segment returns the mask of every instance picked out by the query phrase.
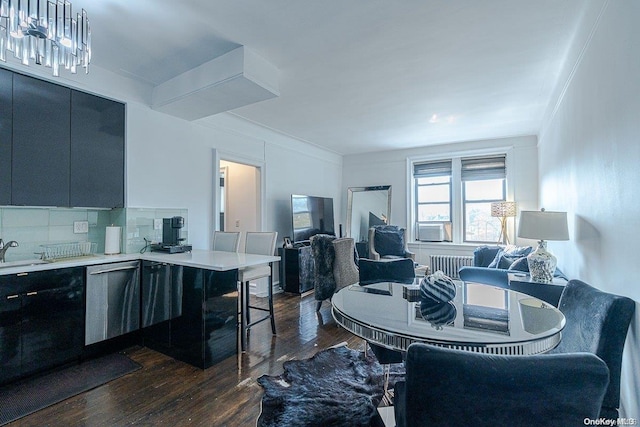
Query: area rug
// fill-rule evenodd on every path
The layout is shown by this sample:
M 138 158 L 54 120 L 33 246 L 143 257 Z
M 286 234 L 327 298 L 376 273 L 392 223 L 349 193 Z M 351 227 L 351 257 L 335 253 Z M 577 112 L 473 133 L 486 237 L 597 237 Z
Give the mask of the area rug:
M 49 374 L 0 387 L 0 425 L 4 425 L 42 409 L 104 384 L 141 368 L 139 364 L 120 354 L 114 354 L 87 361 Z
M 310 359 L 286 361 L 283 365 L 284 372 L 277 376 L 264 375 L 256 380 L 264 389 L 261 412 L 257 422 L 257 427 L 297 427 L 332 426 L 369 427 L 382 425 L 376 409 L 383 396 L 384 390 L 384 367 L 379 364 L 371 351 L 366 354 L 343 346 L 320 351 Z M 403 377 L 402 364 L 392 366 L 389 387 L 393 387 L 396 380 Z

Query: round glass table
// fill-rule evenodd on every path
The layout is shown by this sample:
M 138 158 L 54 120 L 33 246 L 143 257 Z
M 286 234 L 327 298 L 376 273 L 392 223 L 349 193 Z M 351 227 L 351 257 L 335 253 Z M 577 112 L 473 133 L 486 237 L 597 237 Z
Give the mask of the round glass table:
M 492 354 L 525 355 L 544 353 L 558 345 L 565 322 L 564 315 L 556 308 L 545 302 L 524 294 L 483 284 L 455 282 L 455 296 L 451 301 L 437 303 L 430 299 L 420 303 L 420 280 L 416 279 L 415 284 L 385 283 L 362 286 L 355 284 L 341 289 L 332 298 L 332 314 L 337 323 L 354 334 L 372 343 L 388 349 L 403 352 L 415 341 L 462 350 Z

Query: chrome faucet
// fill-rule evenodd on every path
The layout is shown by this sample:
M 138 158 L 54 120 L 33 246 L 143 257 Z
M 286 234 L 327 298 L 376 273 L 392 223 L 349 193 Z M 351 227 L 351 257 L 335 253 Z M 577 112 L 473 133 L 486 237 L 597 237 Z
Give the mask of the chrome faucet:
M 11 247 L 17 247 L 19 246 L 18 242 L 17 242 L 13 240 L 6 243 L 0 238 L 0 263 L 4 263 L 5 261 L 5 255 L 7 250 Z

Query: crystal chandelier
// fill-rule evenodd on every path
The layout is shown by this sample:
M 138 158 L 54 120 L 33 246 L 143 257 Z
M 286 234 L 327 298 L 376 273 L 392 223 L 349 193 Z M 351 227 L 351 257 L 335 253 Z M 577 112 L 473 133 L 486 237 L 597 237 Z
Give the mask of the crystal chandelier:
M 84 9 L 74 17 L 71 2 L 66 0 L 0 0 L 0 60 L 6 62 L 7 52 L 12 52 L 13 56 L 28 66 L 32 60 L 36 64 L 52 68 L 53 75 L 58 77 L 61 66 L 75 74 L 78 66 L 84 67 L 87 74 L 91 57 L 91 35 L 87 13 Z

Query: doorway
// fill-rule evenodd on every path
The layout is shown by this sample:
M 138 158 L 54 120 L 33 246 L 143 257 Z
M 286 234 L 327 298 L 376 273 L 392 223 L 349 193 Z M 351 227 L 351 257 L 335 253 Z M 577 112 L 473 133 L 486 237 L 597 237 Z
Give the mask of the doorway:
M 220 189 L 219 193 L 220 219 L 220 231 L 242 232 L 243 239 L 246 231 L 260 231 L 262 226 L 262 202 L 261 179 L 261 168 L 257 166 L 220 159 Z M 244 247 L 244 241 L 241 241 L 240 247 Z

